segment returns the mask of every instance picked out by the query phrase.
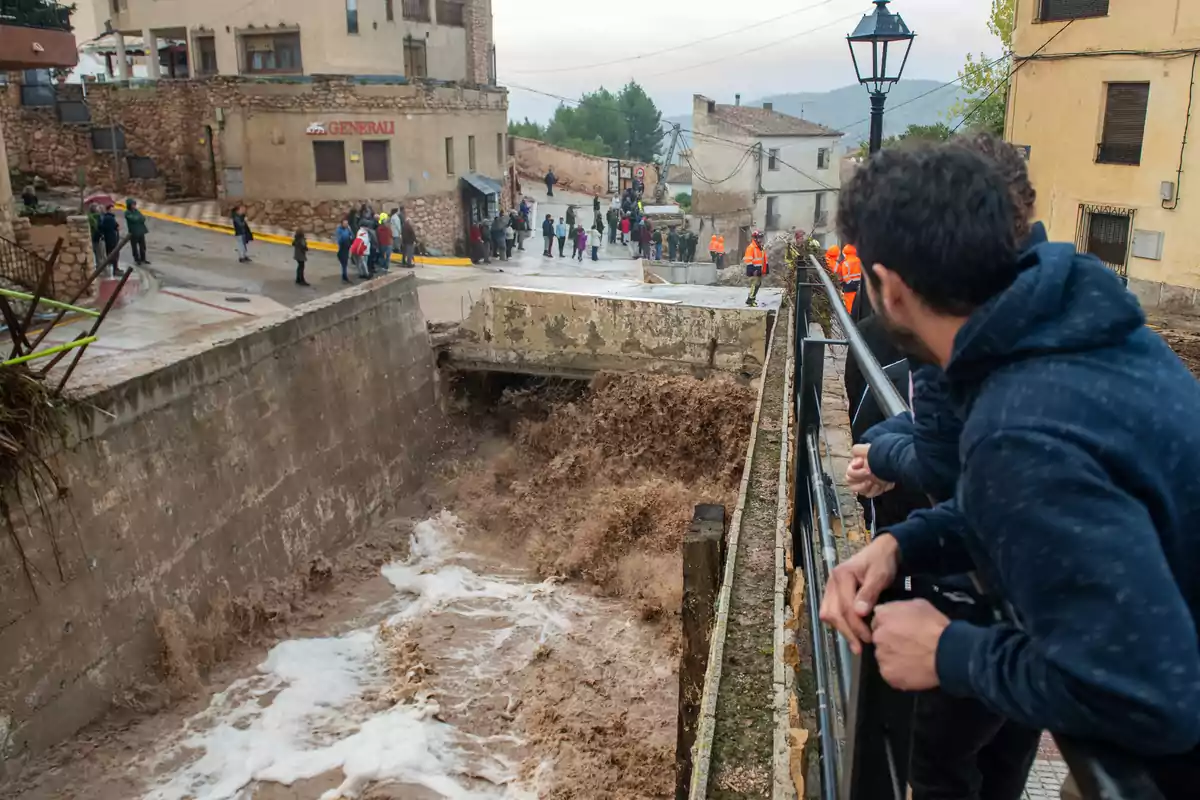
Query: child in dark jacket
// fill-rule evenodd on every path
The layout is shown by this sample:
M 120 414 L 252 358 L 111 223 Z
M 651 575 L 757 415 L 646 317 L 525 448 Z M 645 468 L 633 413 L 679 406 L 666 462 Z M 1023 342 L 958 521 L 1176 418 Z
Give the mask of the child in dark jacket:
M 587 249 L 587 234 L 582 226 L 577 226 L 575 230 L 574 245 L 574 251 L 573 255 L 578 261 L 582 262 Z
M 297 264 L 296 275 L 296 284 L 305 287 L 312 286 L 305 279 L 304 273 L 307 257 L 307 253 L 309 248 L 304 230 L 300 229 L 295 232 L 292 244 L 294 253 L 294 258 Z

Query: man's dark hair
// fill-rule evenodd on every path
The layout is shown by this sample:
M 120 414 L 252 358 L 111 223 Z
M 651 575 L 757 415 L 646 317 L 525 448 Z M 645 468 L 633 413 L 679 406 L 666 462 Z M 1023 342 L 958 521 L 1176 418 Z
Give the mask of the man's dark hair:
M 872 265 L 881 264 L 898 275 L 931 309 L 947 314 L 966 315 L 1011 285 L 1019 272 L 1013 206 L 1009 190 L 994 164 L 980 154 L 958 146 L 927 144 L 887 149 L 871 157 L 841 189 L 838 211 L 838 225 L 843 241 L 856 245 L 867 279 L 879 286 Z
M 1037 194 L 1030 180 L 1027 161 L 1016 147 L 986 130 L 956 137 L 952 142 L 978 153 L 990 159 L 1008 186 L 1016 217 L 1015 230 L 1018 244 L 1022 243 L 1029 235 L 1033 224 Z

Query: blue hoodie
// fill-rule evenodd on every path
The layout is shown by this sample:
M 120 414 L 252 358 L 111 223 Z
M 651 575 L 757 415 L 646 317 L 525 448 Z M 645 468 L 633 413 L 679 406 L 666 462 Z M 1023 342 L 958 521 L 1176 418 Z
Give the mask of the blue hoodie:
M 954 620 L 938 642 L 937 669 L 942 688 L 954 694 L 976 697 L 1002 715 L 1035 728 L 1083 738 L 1103 740 L 1148 756 L 1183 753 L 1200 742 L 1200 539 L 1195 522 L 1200 515 L 1200 386 L 1160 337 L 1146 327 L 1138 303 L 1109 269 L 1065 243 L 1039 244 L 1022 257 L 1024 270 L 1010 288 L 974 313 L 959 332 L 945 377 L 964 424 L 959 451 L 963 471 L 954 501 L 913 517 L 948 516 L 951 523 L 896 531 L 906 572 L 977 570 L 990 589 L 1006 600 L 1020 623 L 981 627 Z

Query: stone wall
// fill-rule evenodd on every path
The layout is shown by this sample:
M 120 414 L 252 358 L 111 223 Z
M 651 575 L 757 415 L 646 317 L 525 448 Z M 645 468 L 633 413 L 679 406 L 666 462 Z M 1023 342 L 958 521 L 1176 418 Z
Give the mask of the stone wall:
M 463 238 L 463 212 L 461 192 L 455 191 L 446 193 L 397 201 L 393 199 L 364 199 L 378 214 L 401 205 L 412 220 L 418 236 L 419 245 L 440 250 L 445 254 L 452 254 Z M 263 225 L 293 229 L 301 226 L 308 234 L 332 239 L 339 223 L 350 212 L 349 204 L 329 202 L 266 200 L 262 201 L 227 201 L 223 204 L 227 214 L 237 204 L 245 204 L 250 225 Z
M 72 413 L 73 443 L 51 459 L 70 492 L 51 515 L 57 527 L 57 563 L 46 530 L 17 529 L 32 569 L 26 574 L 7 534 L 0 543 L 0 760 L 12 759 L 57 743 L 106 712 L 130 687 L 151 680 L 163 648 L 154 622 L 166 609 L 184 609 L 200 617 L 222 596 L 237 598 L 308 570 L 312 562 L 349 544 L 421 481 L 445 431 L 432 355 L 413 276 L 405 274 L 351 289 L 241 327 L 217 340 L 157 347 L 83 366 L 72 381 L 80 402 Z
M 468 80 L 477 84 L 490 85 L 495 83 L 495 76 L 491 75 L 493 36 L 493 19 L 491 5 L 491 0 L 468 0 L 464 9 L 467 38 L 467 68 Z
M 1200 289 L 1169 284 L 1164 282 L 1144 280 L 1130 277 L 1128 281 L 1128 288 L 1138 299 L 1142 307 L 1147 313 L 1168 314 L 1177 314 L 1187 316 L 1200 316 Z
M 597 196 L 611 196 L 608 190 L 610 159 L 593 156 L 527 138 L 511 136 L 510 141 L 518 173 L 524 180 L 540 184 L 552 167 L 558 180 L 557 188 Z M 621 161 L 621 166 L 632 169 L 639 166 L 644 167 L 646 171 L 645 184 L 647 196 L 653 196 L 658 183 L 658 170 L 654 165 L 631 161 Z
M 63 243 L 56 262 L 49 294 L 52 298 L 67 301 L 77 297 L 94 271 L 94 258 L 91 246 L 90 227 L 86 216 L 69 216 L 65 226 L 55 226 L 54 236 L 35 237 L 33 227 L 27 218 L 18 217 L 13 222 L 13 235 L 15 243 L 47 260 L 53 252 L 55 242 L 61 237 Z
M 458 340 L 450 348 L 450 364 L 465 368 L 499 369 L 519 373 L 589 377 L 598 371 L 611 370 L 705 375 L 714 371 L 752 377 L 760 376 L 766 353 L 768 325 L 772 312 L 760 309 L 698 307 L 684 304 L 490 286 L 483 293 L 460 328 Z

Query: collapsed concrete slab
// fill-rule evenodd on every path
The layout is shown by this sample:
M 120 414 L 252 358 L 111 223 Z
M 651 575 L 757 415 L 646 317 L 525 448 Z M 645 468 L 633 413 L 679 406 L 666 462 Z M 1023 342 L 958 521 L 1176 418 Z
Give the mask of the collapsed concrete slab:
M 483 370 L 581 378 L 587 378 L 600 371 L 641 371 L 705 375 L 719 371 L 745 378 L 757 378 L 762 372 L 773 309 L 737 307 L 723 302 L 723 295 L 711 305 L 693 305 L 681 300 L 650 296 L 593 295 L 509 287 L 490 287 L 439 354 L 442 364 L 461 370 Z

